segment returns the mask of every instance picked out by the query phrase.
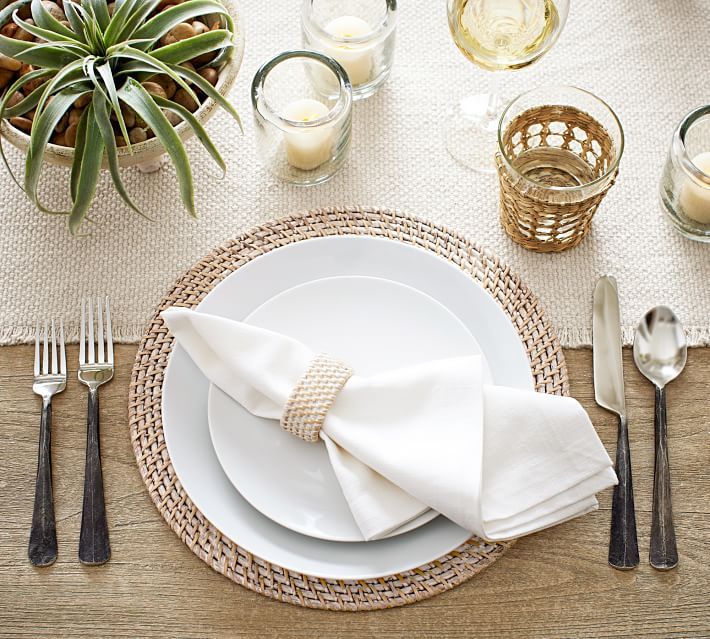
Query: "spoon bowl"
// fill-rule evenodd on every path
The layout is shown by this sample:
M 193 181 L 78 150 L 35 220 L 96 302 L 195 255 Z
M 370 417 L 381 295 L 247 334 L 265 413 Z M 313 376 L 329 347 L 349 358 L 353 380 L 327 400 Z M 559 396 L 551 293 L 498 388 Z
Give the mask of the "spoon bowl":
M 658 570 L 667 570 L 677 567 L 678 555 L 672 514 L 670 472 L 667 433 L 666 398 L 665 386 L 682 372 L 687 360 L 687 345 L 682 325 L 671 309 L 665 306 L 659 306 L 648 311 L 641 321 L 636 331 L 633 350 L 635 363 L 641 373 L 655 385 L 655 413 L 654 417 L 655 445 L 654 483 L 649 563 Z
M 652 383 L 661 388 L 680 375 L 686 363 L 687 357 L 687 345 L 684 331 L 680 321 L 671 309 L 665 306 L 657 306 L 647 312 L 640 322 L 635 335 L 633 350 L 635 363 L 640 372 Z

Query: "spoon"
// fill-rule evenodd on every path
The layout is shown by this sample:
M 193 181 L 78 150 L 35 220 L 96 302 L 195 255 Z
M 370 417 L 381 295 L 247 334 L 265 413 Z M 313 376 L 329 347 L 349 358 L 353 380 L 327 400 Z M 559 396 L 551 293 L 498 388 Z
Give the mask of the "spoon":
M 665 386 L 680 375 L 686 363 L 687 355 L 687 345 L 682 325 L 671 309 L 665 306 L 657 306 L 646 313 L 639 324 L 635 336 L 633 350 L 635 363 L 640 372 L 655 385 L 655 459 L 652 522 L 649 561 L 651 566 L 659 570 L 670 570 L 678 564 L 678 558 L 672 514 L 670 478 L 667 444 L 666 400 Z

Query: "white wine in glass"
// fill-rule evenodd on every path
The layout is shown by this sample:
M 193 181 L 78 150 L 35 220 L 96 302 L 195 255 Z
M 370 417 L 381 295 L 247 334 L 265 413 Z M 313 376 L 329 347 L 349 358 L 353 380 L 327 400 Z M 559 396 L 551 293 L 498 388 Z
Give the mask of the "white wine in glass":
M 556 41 L 566 21 L 570 0 L 447 0 L 449 25 L 453 39 L 460 51 L 470 60 L 479 66 L 490 71 L 513 70 L 528 66 L 544 55 Z M 470 168 L 487 173 L 494 172 L 494 157 L 496 145 L 497 124 L 505 103 L 495 91 L 485 94 L 467 96 L 455 107 L 450 119 L 447 137 L 447 148 L 454 158 Z

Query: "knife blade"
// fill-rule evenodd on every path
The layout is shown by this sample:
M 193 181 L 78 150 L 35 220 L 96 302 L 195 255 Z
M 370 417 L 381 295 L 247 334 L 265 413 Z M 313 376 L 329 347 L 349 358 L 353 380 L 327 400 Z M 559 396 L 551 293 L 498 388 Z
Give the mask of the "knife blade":
M 610 565 L 616 569 L 625 570 L 638 566 L 639 562 L 629 443 L 624 391 L 622 349 L 620 314 L 617 282 L 612 276 L 604 276 L 598 280 L 594 293 L 593 306 L 593 356 L 595 397 L 598 404 L 604 408 L 617 414 L 619 419 L 615 469 L 619 482 L 614 488 L 612 502 L 611 525 L 608 560 Z
M 621 416 L 626 414 L 625 405 L 620 314 L 617 283 L 611 275 L 599 278 L 594 291 L 593 322 L 593 362 L 595 395 L 596 401 L 600 406 Z

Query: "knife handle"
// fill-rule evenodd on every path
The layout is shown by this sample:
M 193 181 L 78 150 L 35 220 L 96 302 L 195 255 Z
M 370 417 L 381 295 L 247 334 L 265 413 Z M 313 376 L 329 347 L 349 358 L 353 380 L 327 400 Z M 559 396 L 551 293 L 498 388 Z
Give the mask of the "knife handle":
M 625 416 L 619 416 L 619 422 L 616 458 L 616 472 L 618 479 L 618 484 L 614 487 L 612 504 L 611 527 L 608 561 L 611 566 L 620 570 L 627 570 L 638 566 L 639 562 L 631 466 L 627 420 Z
M 655 460 L 652 520 L 649 561 L 651 566 L 659 570 L 669 570 L 678 565 L 678 556 L 672 512 L 671 497 L 670 474 L 667 443 L 666 399 L 665 389 L 656 387 L 655 392 Z

